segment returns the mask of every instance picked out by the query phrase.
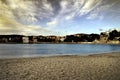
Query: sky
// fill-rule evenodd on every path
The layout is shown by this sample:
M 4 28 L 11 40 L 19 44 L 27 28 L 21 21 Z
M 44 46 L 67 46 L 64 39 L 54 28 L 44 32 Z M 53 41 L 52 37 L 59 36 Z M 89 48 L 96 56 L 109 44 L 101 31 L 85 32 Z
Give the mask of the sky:
M 120 0 L 0 0 L 0 34 L 4 35 L 9 34 L 31 35 L 61 35 L 59 36 L 65 35 L 81 33 L 88 33 L 86 34 L 95 33 L 99 33 L 102 31 L 100 30 L 105 31 L 111 29 L 120 28 Z

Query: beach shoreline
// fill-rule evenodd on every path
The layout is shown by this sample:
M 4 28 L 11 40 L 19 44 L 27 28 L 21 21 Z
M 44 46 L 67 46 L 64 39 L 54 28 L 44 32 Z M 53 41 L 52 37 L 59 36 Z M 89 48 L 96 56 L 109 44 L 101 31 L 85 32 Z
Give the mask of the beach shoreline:
M 66 57 L 79 56 L 79 57 L 82 56 L 80 57 L 84 56 L 88 57 L 86 56 L 104 56 L 109 55 L 114 56 L 115 55 L 120 56 L 119 53 L 120 55 L 120 51 L 111 51 L 113 52 L 108 52 L 94 53 L 87 53 L 73 54 L 54 54 L 40 55 L 42 54 L 38 55 L 24 56 L 18 56 L 8 57 L 6 56 L 0 57 L 0 60 L 13 59 L 23 59 L 36 58 L 43 58 L 56 57 Z
M 3 59 L 0 59 L 0 80 L 7 80 L 5 79 L 12 80 L 120 80 L 120 66 L 120 52 L 112 52 L 110 53 L 97 54 L 81 55 L 70 55 L 52 56 L 41 57 L 23 58 Z

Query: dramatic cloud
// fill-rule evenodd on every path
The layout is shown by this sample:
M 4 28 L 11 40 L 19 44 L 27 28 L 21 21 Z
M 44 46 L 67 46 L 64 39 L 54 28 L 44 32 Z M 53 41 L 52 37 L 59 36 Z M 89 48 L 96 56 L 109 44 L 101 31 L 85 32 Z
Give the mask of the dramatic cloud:
M 120 2 L 118 1 L 112 1 L 108 2 L 108 0 L 69 0 L 71 1 L 64 0 L 60 0 L 60 7 L 61 7 L 59 12 L 56 16 L 56 17 L 51 20 L 51 21 L 46 24 L 50 26 L 56 25 L 62 22 L 66 22 L 64 21 L 69 20 L 75 19 L 75 17 L 79 17 L 79 18 L 83 16 L 84 16 L 85 19 L 97 19 L 102 20 L 104 17 L 104 12 L 108 12 L 106 11 L 111 10 L 109 9 L 117 3 L 115 2 Z M 109 3 L 106 3 L 107 2 Z
M 41 26 L 29 26 L 31 25 L 26 26 L 16 22 L 16 21 L 11 19 L 7 19 L 6 17 L 1 16 L 0 19 L 1 17 L 0 24 L 0 34 L 22 34 L 27 35 L 31 34 L 29 35 L 33 34 L 37 34 L 37 35 L 41 33 L 38 33 L 38 29 L 40 31 L 45 31 L 41 28 L 39 27 Z
M 0 34 L 16 34 L 33 35 L 38 35 L 42 34 L 47 35 L 51 34 L 52 31 L 46 29 L 40 26 L 36 25 L 37 26 L 33 25 L 33 24 L 39 20 L 37 19 L 48 18 L 49 18 L 49 16 L 53 15 L 52 10 L 52 8 L 50 4 L 45 0 L 44 0 L 41 2 L 40 2 L 42 6 L 43 5 L 40 9 L 40 6 L 36 6 L 39 2 L 39 0 L 38 1 L 36 0 L 35 2 L 31 0 L 32 1 L 28 0 L 25 1 L 21 0 L 0 0 Z M 53 32 L 54 34 L 54 31 Z
M 41 19 L 51 17 L 49 16 L 53 15 L 52 11 L 53 11 L 52 7 L 46 0 L 42 0 L 41 2 L 38 0 L 6 0 L 6 4 L 8 8 L 9 6 L 14 15 L 16 19 L 20 19 L 18 20 L 22 22 L 27 22 L 25 23 L 30 22 L 31 23 L 32 22 L 36 22 L 38 18 Z
M 75 22 L 77 25 L 75 26 L 79 26 L 79 24 L 80 23 L 75 20 L 81 21 L 82 20 L 96 20 L 104 21 L 104 19 L 108 19 L 112 20 L 113 18 L 117 20 L 120 18 L 120 0 L 68 0 L 70 1 L 66 0 L 0 0 L 0 34 L 12 33 L 19 34 L 23 33 L 28 35 L 29 34 L 53 34 L 55 30 L 52 30 L 59 27 L 63 26 L 71 21 Z M 61 32 L 61 29 L 59 28 L 60 30 Z M 69 31 L 69 28 L 68 29 Z M 55 33 L 56 35 L 56 32 Z

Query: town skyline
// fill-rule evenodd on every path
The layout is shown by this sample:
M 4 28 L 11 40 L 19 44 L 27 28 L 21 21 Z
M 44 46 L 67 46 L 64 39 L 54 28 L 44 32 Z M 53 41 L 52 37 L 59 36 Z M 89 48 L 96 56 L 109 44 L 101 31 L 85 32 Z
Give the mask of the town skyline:
M 0 0 L 0 35 L 18 34 L 21 35 L 45 35 L 43 36 L 51 35 L 62 36 L 80 33 L 84 33 L 89 34 L 93 33 L 100 34 L 102 29 L 102 31 L 106 31 L 110 29 L 120 28 L 120 4 L 120 0 L 69 0 L 71 1 L 65 0 Z
M 77 34 L 62 36 L 53 36 L 55 35 L 45 36 L 41 35 L 37 36 L 33 36 L 17 35 L 0 35 L 0 43 L 91 43 L 95 44 L 93 43 L 102 44 L 100 43 L 104 44 L 102 43 L 107 44 L 119 44 L 120 42 L 120 31 L 116 30 L 111 30 L 113 31 L 106 32 L 102 32 L 99 34 L 88 34 L 80 33 L 82 34 Z

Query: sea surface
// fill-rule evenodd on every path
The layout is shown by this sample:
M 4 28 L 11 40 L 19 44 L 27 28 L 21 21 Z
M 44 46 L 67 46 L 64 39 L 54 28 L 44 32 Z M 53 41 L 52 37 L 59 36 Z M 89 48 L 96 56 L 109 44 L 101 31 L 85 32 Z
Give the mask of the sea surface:
M 16 58 L 21 57 L 33 57 L 46 56 L 67 55 L 81 55 L 96 54 L 100 53 L 115 52 L 120 52 L 120 45 L 116 45 L 104 44 L 0 44 L 0 58 L 14 58 L 18 57 Z

